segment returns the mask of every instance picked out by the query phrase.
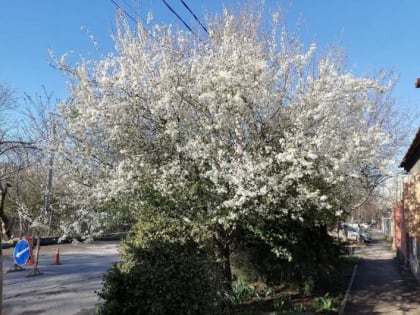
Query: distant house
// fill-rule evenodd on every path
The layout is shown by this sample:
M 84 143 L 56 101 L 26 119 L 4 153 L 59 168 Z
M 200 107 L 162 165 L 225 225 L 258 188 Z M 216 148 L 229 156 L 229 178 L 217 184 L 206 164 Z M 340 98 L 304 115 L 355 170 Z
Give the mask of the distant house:
M 408 177 L 404 184 L 402 200 L 394 206 L 394 245 L 398 254 L 407 265 L 409 265 L 413 273 L 420 282 L 420 128 L 400 165 L 407 171 Z

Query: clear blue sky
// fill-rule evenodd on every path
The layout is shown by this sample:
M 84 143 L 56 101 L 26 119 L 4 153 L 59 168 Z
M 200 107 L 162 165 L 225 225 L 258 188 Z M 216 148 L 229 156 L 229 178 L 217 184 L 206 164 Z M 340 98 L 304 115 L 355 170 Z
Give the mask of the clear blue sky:
M 306 44 L 314 40 L 321 49 L 337 44 L 343 48 L 348 58 L 348 66 L 356 73 L 374 73 L 381 69 L 392 70 L 401 77 L 394 91 L 394 96 L 401 109 L 409 108 L 416 113 L 420 113 L 420 89 L 416 90 L 414 86 L 415 78 L 420 76 L 420 1 L 416 0 L 295 0 L 272 1 L 266 0 L 266 9 L 270 10 L 281 6 L 288 25 L 293 29 L 297 22 L 302 22 L 298 33 Z M 31 95 L 41 94 L 43 85 L 59 99 L 67 96 L 65 85 L 66 79 L 60 72 L 50 67 L 48 48 L 53 49 L 57 55 L 72 51 L 75 57 L 82 55 L 88 58 L 95 58 L 101 53 L 105 54 L 113 48 L 110 35 L 114 26 L 116 7 L 111 0 L 2 0 L 0 4 L 0 82 L 4 82 L 14 89 L 20 98 L 25 92 Z M 173 24 L 181 28 L 183 27 L 173 14 L 167 9 L 161 0 L 140 0 L 140 6 L 136 0 L 115 0 L 136 18 L 139 13 L 145 21 L 148 11 L 152 10 L 155 21 Z M 215 0 L 207 1 L 185 0 L 201 20 L 206 13 L 212 15 L 221 12 L 223 5 L 229 6 L 238 4 L 239 0 Z M 198 24 L 194 22 L 179 0 L 167 0 L 190 24 L 196 30 L 200 29 Z M 93 34 L 101 47 L 101 52 L 96 51 L 88 35 Z

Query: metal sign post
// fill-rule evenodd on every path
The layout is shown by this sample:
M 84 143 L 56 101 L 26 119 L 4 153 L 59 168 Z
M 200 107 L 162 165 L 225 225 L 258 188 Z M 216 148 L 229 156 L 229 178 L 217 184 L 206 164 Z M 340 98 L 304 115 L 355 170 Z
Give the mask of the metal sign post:
M 34 268 L 31 271 L 27 276 L 27 277 L 40 275 L 42 274 L 38 268 L 39 251 L 40 249 L 40 237 L 38 234 L 37 238 L 36 255 Z
M 15 263 L 9 268 L 10 269 L 6 272 L 8 273 L 13 272 L 22 271 L 25 269 Z

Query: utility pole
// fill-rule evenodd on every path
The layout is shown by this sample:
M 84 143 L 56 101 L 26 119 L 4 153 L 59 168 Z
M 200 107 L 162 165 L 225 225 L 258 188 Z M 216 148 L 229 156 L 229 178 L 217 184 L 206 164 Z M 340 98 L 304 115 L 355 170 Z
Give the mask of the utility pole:
M 45 217 L 48 222 L 48 234 L 49 234 L 51 218 L 50 203 L 50 198 L 52 186 L 53 178 L 53 155 L 51 152 L 51 157 L 50 157 L 48 174 L 47 185 L 47 189 L 45 197 L 44 212 Z
M 47 190 L 45 198 L 44 211 L 45 218 L 49 221 L 45 223 L 49 224 L 48 225 L 48 231 L 47 229 L 48 235 L 50 231 L 51 217 L 51 211 L 50 206 L 51 198 L 50 200 L 53 181 L 53 174 L 54 158 L 54 154 L 51 150 L 50 154 L 49 165 L 47 184 Z M 56 125 L 54 121 L 52 121 L 53 126 L 52 127 L 52 140 L 51 138 L 49 139 L 50 145 L 50 149 L 51 147 L 51 142 L 55 140 L 56 132 Z

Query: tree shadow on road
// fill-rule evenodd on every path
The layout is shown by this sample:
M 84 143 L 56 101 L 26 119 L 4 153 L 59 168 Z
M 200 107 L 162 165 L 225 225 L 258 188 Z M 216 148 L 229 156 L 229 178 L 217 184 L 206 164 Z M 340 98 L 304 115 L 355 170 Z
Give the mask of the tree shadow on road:
M 420 288 L 419 284 L 412 274 L 408 271 L 401 269 L 399 260 L 394 257 L 389 259 L 362 259 L 359 264 L 350 297 L 345 310 L 345 314 L 390 314 L 394 313 L 413 314 L 420 314 Z

